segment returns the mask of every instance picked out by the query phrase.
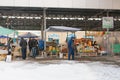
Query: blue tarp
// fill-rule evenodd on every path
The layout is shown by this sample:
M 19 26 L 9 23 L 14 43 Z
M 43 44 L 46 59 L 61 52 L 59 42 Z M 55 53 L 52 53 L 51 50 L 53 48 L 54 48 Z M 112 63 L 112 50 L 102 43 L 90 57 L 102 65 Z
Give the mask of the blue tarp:
M 10 38 L 8 36 L 0 35 L 0 38 Z

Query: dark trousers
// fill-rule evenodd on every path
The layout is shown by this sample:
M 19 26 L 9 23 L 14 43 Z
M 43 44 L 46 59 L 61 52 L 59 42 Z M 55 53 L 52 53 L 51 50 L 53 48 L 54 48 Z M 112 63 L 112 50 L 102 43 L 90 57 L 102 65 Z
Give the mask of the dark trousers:
M 26 59 L 26 48 L 21 48 L 22 54 L 22 59 Z
M 71 54 L 72 56 L 72 60 L 74 60 L 74 49 L 69 49 L 68 58 L 69 61 L 70 59 Z
M 11 55 L 11 47 L 8 47 L 8 55 Z
M 29 51 L 31 52 L 32 48 L 33 47 L 29 47 Z
M 36 57 L 37 53 L 36 47 L 32 47 L 32 54 L 34 58 Z

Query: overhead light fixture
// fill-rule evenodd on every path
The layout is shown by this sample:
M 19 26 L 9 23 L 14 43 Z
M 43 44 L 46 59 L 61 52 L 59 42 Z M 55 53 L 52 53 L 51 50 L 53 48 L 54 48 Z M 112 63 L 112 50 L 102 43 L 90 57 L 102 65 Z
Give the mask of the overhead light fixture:
M 74 18 L 69 18 L 70 20 L 74 20 Z
M 58 17 L 55 19 L 59 20 L 61 18 Z
M 13 17 L 13 19 L 17 17 L 15 16 L 11 16 L 12 19 Z
M 63 19 L 68 20 L 68 18 L 66 17 Z
M 33 17 L 36 19 L 41 19 L 41 17 Z
M 84 20 L 84 18 L 76 18 L 79 20 Z
M 52 19 L 57 19 L 55 17 Z
M 16 17 L 19 19 L 22 17 L 18 16 Z
M 51 19 L 51 17 L 47 17 L 46 19 Z
M 66 18 L 61 18 L 63 20 Z
M 101 18 L 94 18 L 94 20 L 101 20 Z
M 29 17 L 29 19 L 33 19 L 33 17 Z
M 57 17 L 52 18 L 58 20 L 61 18 Z
M 117 21 L 117 19 L 114 19 L 114 21 Z
M 8 16 L 8 18 L 11 18 L 11 16 Z
M 98 18 L 98 20 L 103 20 L 100 18 Z
M 7 18 L 7 16 L 2 16 L 2 18 Z
M 15 16 L 8 16 L 8 18 L 15 18 Z
M 93 18 L 88 18 L 88 20 L 93 20 Z
M 23 19 L 26 18 L 22 16 L 19 18 Z
M 29 19 L 29 17 L 24 17 L 27 19 Z

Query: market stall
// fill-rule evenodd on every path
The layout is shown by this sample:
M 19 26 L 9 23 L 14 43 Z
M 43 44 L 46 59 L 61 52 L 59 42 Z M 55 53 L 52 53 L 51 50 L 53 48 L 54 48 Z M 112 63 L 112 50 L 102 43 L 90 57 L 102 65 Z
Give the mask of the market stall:
M 75 39 L 75 44 L 77 49 L 77 53 L 81 55 L 79 56 L 97 56 L 97 51 L 98 47 L 96 43 L 95 45 L 92 40 L 87 38 L 83 38 L 79 39 Z
M 101 37 L 106 33 L 102 31 L 86 31 L 86 35 L 82 38 L 78 39 L 75 39 L 75 43 L 77 47 L 77 51 L 80 55 L 81 56 L 95 56 L 100 55 L 102 49 L 102 45 L 100 45 L 100 40 L 101 42 L 100 38 L 98 41 L 96 38 Z
M 8 35 L 12 34 L 16 34 L 17 35 L 19 33 L 15 30 L 10 29 L 0 26 L 0 35 L 10 36 Z
M 67 36 L 66 36 L 67 38 L 70 37 L 68 36 L 68 32 L 72 32 L 75 35 L 75 33 L 76 31 L 80 31 L 81 29 L 78 28 L 66 27 L 66 26 L 51 26 L 46 31 L 52 31 L 52 32 L 66 32 Z M 66 57 L 67 57 L 67 53 L 69 53 L 67 52 L 67 44 L 66 45 L 61 45 L 60 43 L 59 45 L 56 45 L 54 49 L 55 49 L 56 52 L 59 53 L 59 56 L 61 53 L 66 54 Z M 49 51 L 51 49 L 51 47 L 49 47 Z M 68 39 L 67 39 L 68 40 Z
M 3 38 L 7 38 L 4 43 L 1 44 L 0 49 L 0 60 L 1 60 L 5 59 L 7 54 L 8 54 L 8 52 L 7 49 L 8 51 L 7 47 L 8 39 L 11 34 L 12 34 L 15 36 L 13 37 L 14 39 L 16 34 L 17 36 L 18 34 L 18 32 L 14 30 L 2 27 L 1 25 L 0 28 L 0 37 Z M 2 42 L 5 40 L 1 41 Z

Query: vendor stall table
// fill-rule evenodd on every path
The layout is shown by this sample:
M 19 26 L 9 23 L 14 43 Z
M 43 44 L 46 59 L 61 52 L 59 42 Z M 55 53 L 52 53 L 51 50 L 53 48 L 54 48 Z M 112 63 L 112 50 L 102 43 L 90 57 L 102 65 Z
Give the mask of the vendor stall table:
M 80 53 L 81 58 L 83 56 L 90 56 L 94 57 L 97 56 L 97 53 Z

